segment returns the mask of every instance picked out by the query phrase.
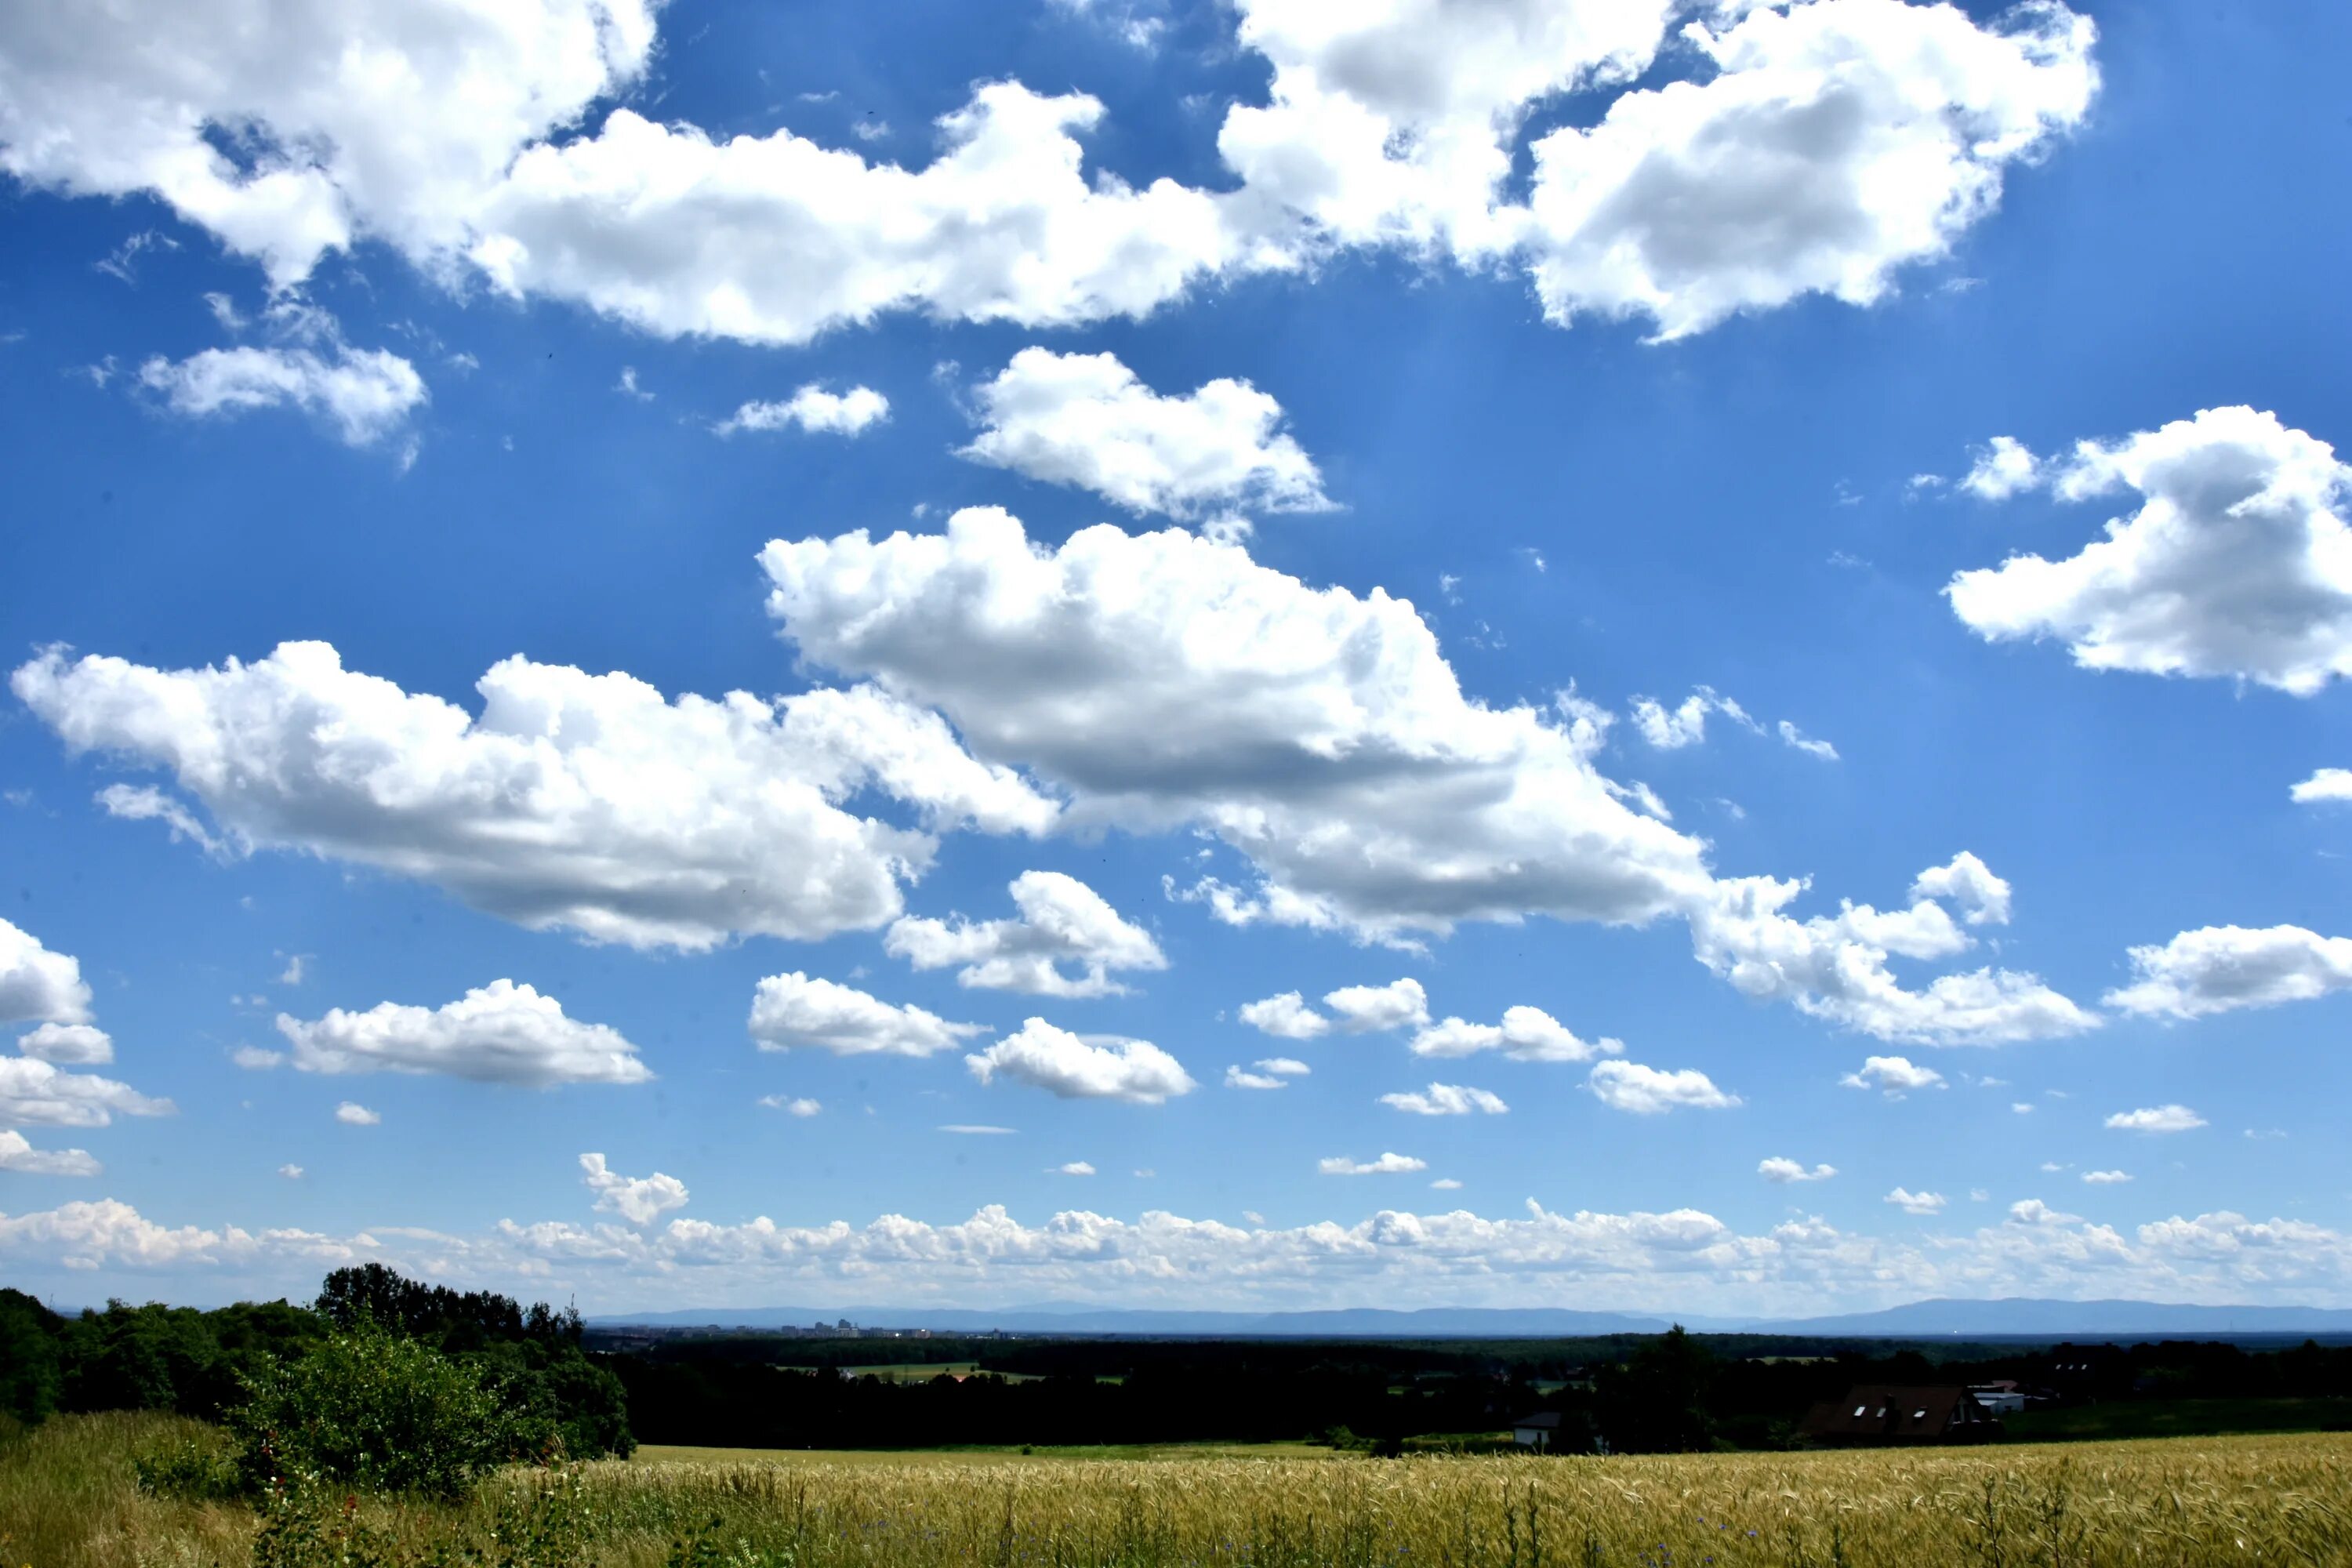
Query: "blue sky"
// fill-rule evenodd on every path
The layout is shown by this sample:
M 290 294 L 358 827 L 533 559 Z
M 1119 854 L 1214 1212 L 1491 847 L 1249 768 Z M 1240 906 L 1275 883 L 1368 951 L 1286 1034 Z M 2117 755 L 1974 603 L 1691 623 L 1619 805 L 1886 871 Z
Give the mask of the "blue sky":
M 0 1273 L 64 1300 L 279 1293 L 356 1257 L 608 1309 L 713 1304 L 1562 1305 L 1755 1313 L 2012 1293 L 2340 1304 L 2352 1299 L 2352 1184 L 2338 1142 L 2352 787 L 2338 680 L 2352 671 L 2343 202 L 2350 17 L 2325 5 L 1927 8 L 1892 1 L 1318 5 L 764 8 L 677 0 L 438 0 L 380 7 L 373 33 L 324 4 L 262 37 L 214 0 L 95 20 L 61 3 L 0 20 L 0 440 L 7 448 L 0 764 Z

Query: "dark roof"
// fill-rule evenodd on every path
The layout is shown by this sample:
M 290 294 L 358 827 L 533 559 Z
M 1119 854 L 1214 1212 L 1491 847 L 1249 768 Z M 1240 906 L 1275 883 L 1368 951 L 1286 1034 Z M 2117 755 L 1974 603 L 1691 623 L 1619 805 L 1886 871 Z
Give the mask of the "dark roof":
M 1519 1417 L 1512 1423 L 1514 1428 L 1533 1428 L 1546 1430 L 1556 1430 L 1561 1426 L 1562 1416 L 1559 1412 L 1540 1412 Z
M 1958 1420 L 1965 1422 L 1982 1418 L 1981 1409 L 1964 1387 L 1855 1385 L 1838 1403 L 1815 1406 L 1801 1427 L 1806 1436 L 1822 1438 L 1865 1438 L 1883 1441 L 1935 1436 L 1947 1431 Z

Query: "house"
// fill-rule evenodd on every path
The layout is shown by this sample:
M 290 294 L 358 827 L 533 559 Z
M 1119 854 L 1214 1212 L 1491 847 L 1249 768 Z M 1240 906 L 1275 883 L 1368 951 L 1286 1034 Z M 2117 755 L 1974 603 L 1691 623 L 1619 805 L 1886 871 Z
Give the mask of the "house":
M 2014 1383 L 2004 1380 L 1994 1384 L 1970 1386 L 1969 1392 L 1979 1405 L 1995 1416 L 2024 1411 L 2028 1395 Z
M 1814 1406 L 1800 1428 L 1801 1435 L 1822 1445 L 1840 1447 L 1973 1443 L 1993 1440 L 2002 1434 L 1998 1420 L 1964 1387 L 1855 1385 L 1840 1402 Z
M 1539 1451 L 1549 1451 L 1559 1444 L 1562 1427 L 1562 1417 L 1559 1412 L 1540 1412 L 1520 1417 L 1512 1424 L 1513 1439 L 1517 1446 Z

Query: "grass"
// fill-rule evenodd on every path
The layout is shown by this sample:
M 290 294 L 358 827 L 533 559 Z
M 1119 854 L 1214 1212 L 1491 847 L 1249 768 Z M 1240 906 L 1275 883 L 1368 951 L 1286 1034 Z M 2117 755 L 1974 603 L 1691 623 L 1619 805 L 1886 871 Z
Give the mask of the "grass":
M 795 1466 L 898 1467 L 936 1461 L 943 1466 L 1045 1463 L 1067 1460 L 1145 1461 L 1251 1458 L 1328 1459 L 1338 1457 L 1328 1447 L 1300 1442 L 1244 1443 L 1195 1442 L 1139 1445 L 1055 1446 L 974 1446 L 898 1450 L 758 1449 L 652 1445 L 640 1445 L 633 1463 L 774 1464 Z
M 235 1506 L 174 1503 L 139 1493 L 130 1466 L 140 1447 L 187 1429 L 160 1417 L 60 1417 L 0 1452 L 0 1552 L 6 1568 L 242 1568 L 257 1561 L 290 1568 L 421 1568 L 429 1563 L 527 1568 L 1938 1568 L 1945 1564 L 2352 1563 L 2352 1435 L 2260 1436 L 1933 1450 L 1594 1458 L 1415 1458 L 1390 1460 L 1189 1446 L 1136 1459 L 1010 1453 L 766 1455 L 686 1450 L 550 1472 L 502 1471 L 457 1506 L 382 1500 L 328 1502 L 322 1527 L 276 1538 L 265 1560 L 253 1556 L 253 1515 Z

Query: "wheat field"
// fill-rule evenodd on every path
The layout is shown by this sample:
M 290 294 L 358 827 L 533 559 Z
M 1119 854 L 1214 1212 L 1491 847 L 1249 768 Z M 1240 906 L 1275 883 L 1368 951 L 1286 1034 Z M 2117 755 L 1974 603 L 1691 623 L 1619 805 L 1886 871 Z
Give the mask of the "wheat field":
M 187 1429 L 158 1417 L 60 1417 L 0 1452 L 0 1563 L 9 1568 L 496 1564 L 508 1568 L 1731 1568 L 1735 1565 L 1913 1568 L 1932 1564 L 2352 1563 L 2352 1435 L 2258 1436 L 1973 1449 L 1624 1458 L 1255 1458 L 1217 1453 L 1150 1461 L 1034 1458 L 985 1466 L 921 1456 L 662 1460 L 502 1472 L 456 1507 L 327 1499 L 322 1523 L 256 1544 L 256 1515 L 241 1504 L 172 1502 L 140 1493 L 130 1465 L 139 1447 Z

